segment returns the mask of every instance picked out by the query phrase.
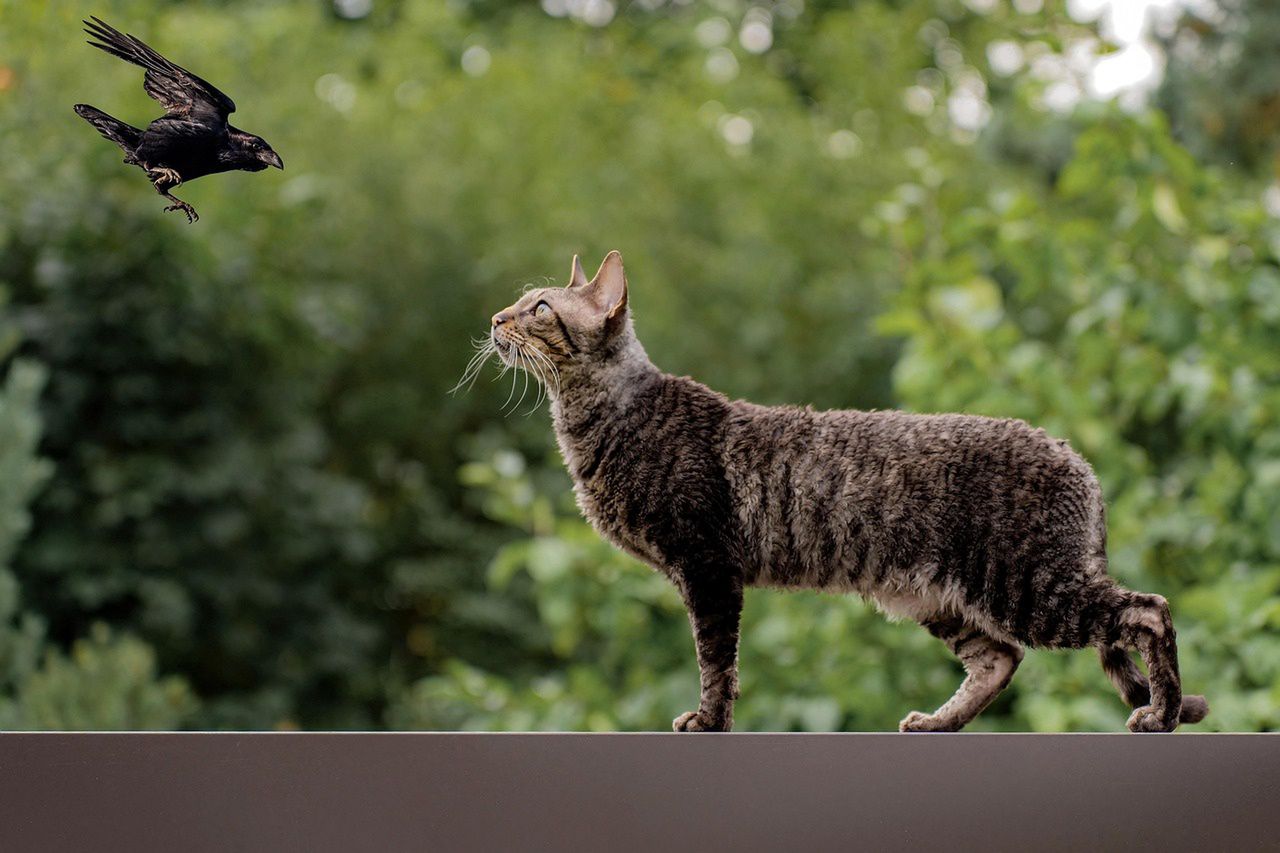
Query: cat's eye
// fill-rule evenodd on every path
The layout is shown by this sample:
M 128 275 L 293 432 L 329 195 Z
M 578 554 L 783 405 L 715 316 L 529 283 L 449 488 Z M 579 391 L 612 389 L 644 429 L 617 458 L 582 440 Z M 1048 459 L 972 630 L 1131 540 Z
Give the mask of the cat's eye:
M 552 310 L 548 303 L 544 301 L 541 301 L 536 305 L 534 313 L 536 317 L 546 317 L 551 315 Z

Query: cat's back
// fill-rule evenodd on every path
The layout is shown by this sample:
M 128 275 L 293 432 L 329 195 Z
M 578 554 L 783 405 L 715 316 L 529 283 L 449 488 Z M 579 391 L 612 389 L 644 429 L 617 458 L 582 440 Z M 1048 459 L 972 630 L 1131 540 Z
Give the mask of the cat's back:
M 908 498 L 919 491 L 955 494 L 980 480 L 996 491 L 1023 488 L 1050 488 L 1054 482 L 1097 485 L 1091 466 L 1067 443 L 1021 420 L 962 414 L 917 414 L 898 411 L 820 410 L 790 406 L 770 407 L 734 401 L 725 431 L 724 454 L 730 472 L 744 476 L 775 465 L 788 471 L 794 483 L 814 476 L 876 489 L 882 496 Z
M 730 443 L 748 445 L 767 437 L 794 450 L 811 450 L 823 453 L 870 453 L 887 459 L 897 457 L 915 459 L 921 455 L 981 454 L 997 446 L 1015 454 L 1025 453 L 1076 456 L 1067 443 L 1019 419 L 963 414 L 919 414 L 893 410 L 816 410 L 811 407 L 788 406 L 765 406 L 743 401 L 733 401 L 729 425 Z
M 1101 493 L 1091 468 L 1067 443 L 1021 421 L 960 414 L 922 415 L 893 411 L 822 410 L 734 403 L 724 446 L 725 467 L 743 534 L 753 547 L 753 582 L 783 586 L 861 586 L 916 567 L 972 559 L 976 550 L 986 559 L 1024 547 L 1039 536 L 1046 546 L 1098 550 L 1101 543 Z

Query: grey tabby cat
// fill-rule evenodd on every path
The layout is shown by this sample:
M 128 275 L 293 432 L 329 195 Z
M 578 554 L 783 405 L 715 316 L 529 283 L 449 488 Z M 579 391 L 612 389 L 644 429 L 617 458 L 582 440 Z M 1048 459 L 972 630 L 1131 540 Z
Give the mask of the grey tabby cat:
M 1206 717 L 1205 698 L 1181 694 L 1174 630 L 1165 598 L 1124 589 L 1108 577 L 1103 497 L 1092 469 L 1070 446 L 1023 422 L 964 415 L 926 415 L 763 406 L 728 399 L 691 379 L 664 374 L 652 364 L 633 330 L 621 256 L 612 251 L 589 282 L 575 256 L 568 286 L 533 290 L 492 318 L 491 333 L 469 376 L 494 349 L 507 366 L 520 366 L 543 383 L 549 392 L 555 433 L 584 515 L 606 539 L 665 574 L 678 588 L 690 613 L 701 676 L 700 707 L 674 719 L 675 731 L 729 731 L 738 690 L 737 655 L 744 586 L 858 592 L 892 616 L 914 618 L 951 648 L 967 672 L 956 694 L 933 713 L 911 712 L 899 724 L 903 732 L 959 731 L 1009 684 L 1026 647 L 1097 648 L 1107 675 L 1134 711 L 1126 724 L 1133 732 L 1168 732 Z M 1129 654 L 1140 654 L 1151 678 L 1144 677 Z

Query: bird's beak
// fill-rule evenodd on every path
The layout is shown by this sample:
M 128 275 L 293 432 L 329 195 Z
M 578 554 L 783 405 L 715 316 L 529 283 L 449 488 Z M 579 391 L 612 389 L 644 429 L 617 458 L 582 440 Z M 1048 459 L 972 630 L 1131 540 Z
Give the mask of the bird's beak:
M 284 169 L 283 161 L 277 153 L 273 151 L 269 151 L 264 154 L 262 158 L 266 163 L 282 170 Z

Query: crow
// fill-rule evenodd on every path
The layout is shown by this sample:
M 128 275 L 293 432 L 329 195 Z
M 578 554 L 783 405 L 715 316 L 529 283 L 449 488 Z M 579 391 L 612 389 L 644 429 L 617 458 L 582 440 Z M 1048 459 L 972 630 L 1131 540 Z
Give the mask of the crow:
M 84 21 L 93 46 L 145 69 L 144 91 L 163 106 L 167 113 L 141 130 L 86 104 L 76 104 L 73 109 L 103 136 L 119 145 L 126 153 L 124 163 L 140 166 L 161 195 L 173 202 L 164 211 L 182 210 L 191 223 L 200 218 L 192 206 L 170 194 L 170 189 L 204 175 L 234 170 L 259 171 L 271 166 L 284 169 L 282 159 L 262 138 L 229 125 L 227 116 L 236 110 L 234 102 L 211 84 L 160 55 L 136 37 L 118 31 L 95 16 L 91 21 Z

